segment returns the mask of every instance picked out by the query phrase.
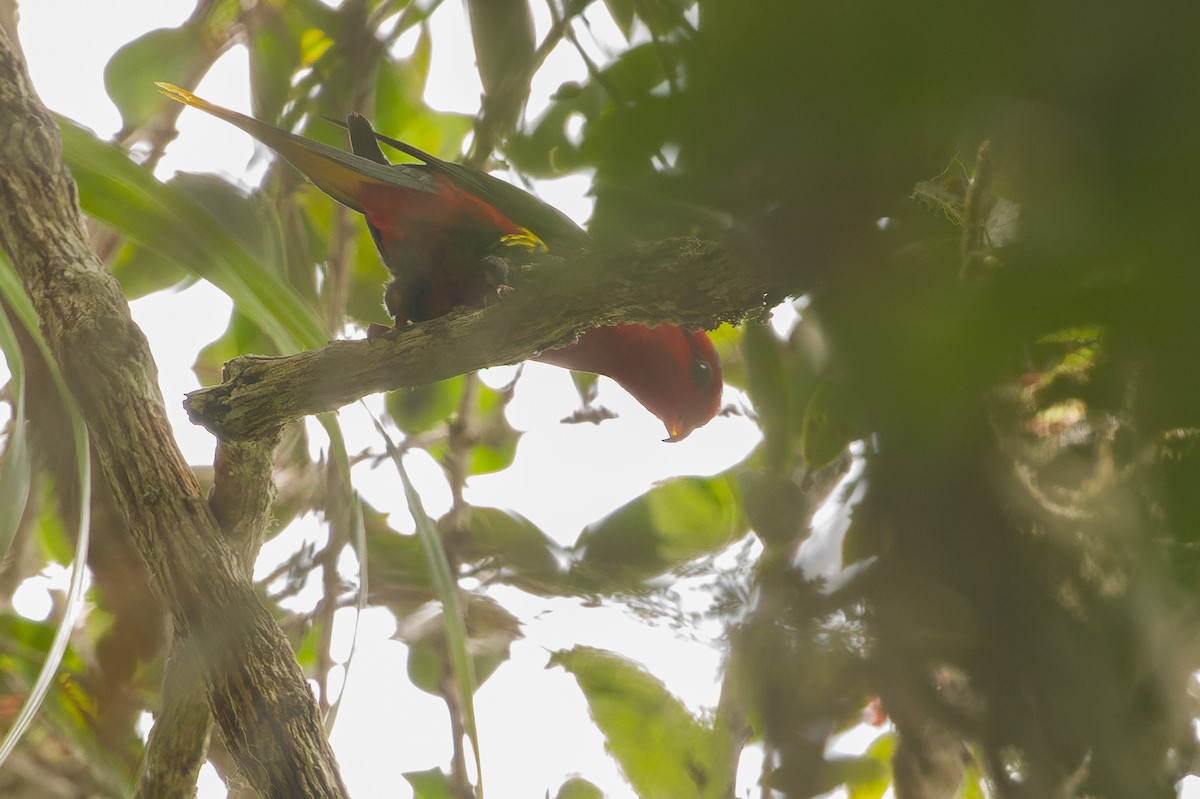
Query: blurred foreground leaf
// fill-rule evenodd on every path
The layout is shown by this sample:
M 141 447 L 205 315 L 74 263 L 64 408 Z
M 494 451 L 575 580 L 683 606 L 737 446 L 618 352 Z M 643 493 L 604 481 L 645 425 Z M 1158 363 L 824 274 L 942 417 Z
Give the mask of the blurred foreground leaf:
M 673 799 L 684 797 L 727 797 L 731 782 L 730 765 L 734 762 L 727 735 L 721 730 L 697 721 L 660 681 L 630 661 L 614 654 L 587 647 L 576 647 L 552 655 L 550 665 L 561 666 L 575 677 L 584 693 L 593 719 L 605 737 L 606 746 L 641 799 Z

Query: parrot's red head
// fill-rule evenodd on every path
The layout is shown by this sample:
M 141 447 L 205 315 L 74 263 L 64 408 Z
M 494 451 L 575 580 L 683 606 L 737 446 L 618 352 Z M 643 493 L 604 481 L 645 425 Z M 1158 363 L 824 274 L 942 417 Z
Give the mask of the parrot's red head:
M 665 423 L 669 435 L 666 441 L 674 443 L 685 438 L 694 430 L 710 421 L 719 410 L 723 383 L 720 361 L 709 337 L 702 331 L 687 332 L 670 326 L 660 326 L 649 331 L 652 337 L 661 329 L 665 346 L 674 348 L 671 341 L 680 332 L 684 332 L 686 349 L 679 347 L 670 359 L 670 377 L 665 374 L 649 383 L 647 396 L 644 400 L 637 391 L 631 390 L 632 394 Z
M 723 382 L 719 358 L 707 334 L 702 331 L 687 332 L 673 325 L 659 325 L 651 329 L 635 323 L 589 329 L 575 343 L 559 349 L 543 352 L 538 360 L 580 371 L 587 371 L 611 377 L 665 424 L 669 443 L 683 440 L 694 430 L 710 421 L 719 411 Z

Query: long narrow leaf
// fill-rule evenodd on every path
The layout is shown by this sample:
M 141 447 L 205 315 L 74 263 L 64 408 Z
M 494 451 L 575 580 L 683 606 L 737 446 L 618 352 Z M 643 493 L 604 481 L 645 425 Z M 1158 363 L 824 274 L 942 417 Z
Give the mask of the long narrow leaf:
M 71 576 L 63 615 L 45 661 L 29 695 L 0 746 L 0 765 L 10 755 L 36 715 L 53 681 L 67 647 L 75 619 L 82 608 L 85 570 L 90 528 L 90 452 L 86 425 L 73 397 L 69 391 L 38 328 L 36 316 L 20 281 L 7 258 L 0 256 L 0 290 L 13 312 L 44 356 L 53 382 L 58 391 L 70 425 L 75 455 L 76 478 L 79 488 L 78 524 L 75 555 L 71 568 Z
M 334 413 L 318 414 L 318 419 L 329 435 L 331 462 L 339 472 L 341 488 L 351 494 L 346 498 L 351 512 L 351 531 L 359 563 L 359 582 L 356 595 L 354 628 L 351 635 L 351 648 L 344 665 L 343 686 L 336 700 L 330 705 L 323 722 L 328 736 L 332 734 L 350 677 L 350 669 L 357 651 L 357 635 L 362 614 L 366 607 L 369 588 L 367 573 L 368 562 L 365 527 L 362 510 L 362 501 L 358 493 L 351 488 L 350 465 L 341 428 Z
M 329 337 L 317 314 L 281 275 L 268 269 L 199 203 L 171 186 L 161 182 L 133 162 L 121 150 L 96 138 L 92 133 L 60 117 L 65 159 L 80 187 L 80 203 L 85 212 L 217 286 L 285 352 L 318 347 Z
M 472 745 L 478 779 L 479 797 L 483 799 L 483 778 L 473 697 L 478 684 L 472 659 L 468 652 L 465 619 L 459 597 L 457 582 L 452 573 L 435 522 L 428 516 L 403 464 L 401 454 L 378 420 L 374 420 L 376 428 L 382 437 L 400 476 L 410 512 L 413 516 L 418 537 L 425 556 L 435 595 L 443 606 L 444 631 L 451 664 L 461 696 L 465 728 Z
M 0 349 L 6 359 L 10 373 L 9 392 L 12 402 L 12 417 L 7 441 L 0 464 L 0 560 L 7 553 L 26 508 L 30 491 L 31 475 L 31 464 L 25 434 L 25 389 L 23 356 L 6 314 L 0 312 Z

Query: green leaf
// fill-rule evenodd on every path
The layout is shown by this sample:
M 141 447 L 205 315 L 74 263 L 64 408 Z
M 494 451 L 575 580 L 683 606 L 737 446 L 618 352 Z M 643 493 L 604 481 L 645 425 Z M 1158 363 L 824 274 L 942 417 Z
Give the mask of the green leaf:
M 659 47 L 652 43 L 644 43 L 628 49 L 622 53 L 601 71 L 605 85 L 610 86 L 617 95 L 627 102 L 633 99 L 646 97 L 666 80 L 667 76 L 664 70 L 663 54 Z
M 24 326 L 24 334 L 40 352 L 64 410 L 74 453 L 75 478 L 79 487 L 76 507 L 68 509 L 75 527 L 76 546 L 64 609 L 39 673 L 28 693 L 27 697 L 0 746 L 0 766 L 8 758 L 35 717 L 53 683 L 55 675 L 66 654 L 75 619 L 82 608 L 86 562 L 90 536 L 91 480 L 91 462 L 89 438 L 84 420 L 38 327 L 36 314 L 12 265 L 6 257 L 0 254 L 0 292 L 11 312 L 11 318 Z
M 718 354 L 722 366 L 723 380 L 726 385 L 744 389 L 747 382 L 746 364 L 743 357 L 742 348 L 743 327 L 724 323 L 716 329 L 709 331 L 709 336 Z
M 423 98 L 431 62 L 432 42 L 427 26 L 422 26 L 414 53 L 404 61 L 380 60 L 376 80 L 376 90 L 373 120 L 377 129 L 401 139 L 410 122 L 429 112 L 424 103 Z
M 253 100 L 253 115 L 257 118 L 267 120 L 278 119 L 291 95 L 293 76 L 301 61 L 299 44 L 294 33 L 284 22 L 285 6 L 282 13 L 269 13 L 258 15 L 264 24 L 255 25 L 250 32 L 251 38 L 248 46 L 251 93 Z
M 443 692 L 442 680 L 445 666 L 445 659 L 433 641 L 424 639 L 409 644 L 407 659 L 407 675 L 412 685 L 425 692 L 439 697 Z
M 588 780 L 578 777 L 573 777 L 565 782 L 560 788 L 556 795 L 555 799 L 604 799 L 604 794 L 600 789 Z
M 667 36 L 675 32 L 678 28 L 687 26 L 684 13 L 696 0 L 638 0 L 638 15 L 655 36 Z
M 777 471 L 787 471 L 794 440 L 798 437 L 799 419 L 794 418 L 788 402 L 789 384 L 782 345 L 768 326 L 760 324 L 747 324 L 744 329 L 742 344 L 748 375 L 746 390 L 754 406 L 764 438 L 770 465 Z
M 521 636 L 519 620 L 488 596 L 471 595 L 466 605 L 465 622 L 468 637 L 467 644 L 478 689 L 509 657 L 511 643 Z M 445 696 L 444 677 L 451 672 L 446 647 L 445 624 L 441 616 L 425 618 L 414 624 L 402 623 L 395 637 L 409 644 L 408 675 L 413 685 L 433 695 Z
M 956 799 L 987 799 L 990 795 L 985 788 L 987 777 L 974 758 L 965 769 L 961 786 Z
M 474 444 L 468 453 L 465 466 L 466 475 L 471 476 L 504 470 L 513 463 L 520 434 L 509 424 L 505 412 L 512 392 L 493 389 L 485 385 L 475 377 L 469 377 L 474 403 L 468 410 L 474 434 Z M 443 464 L 448 454 L 448 443 L 438 442 L 427 448 L 430 455 Z
M 34 522 L 34 532 L 39 557 L 45 560 L 63 564 L 70 563 L 74 555 L 75 542 L 73 538 L 73 531 L 69 530 L 57 507 L 57 490 L 52 481 L 47 481 L 42 485 L 39 498 L 40 512 Z
M 746 389 L 753 404 L 768 447 L 773 456 L 770 460 L 773 466 L 782 471 L 788 462 L 791 442 L 797 436 L 787 402 L 787 378 L 781 344 L 768 326 L 761 324 L 747 324 L 744 330 L 742 341 L 743 353 L 748 373 Z
M 516 449 L 520 434 L 509 424 L 505 412 L 512 393 L 492 389 L 477 380 L 475 416 L 486 433 L 472 450 L 467 470 L 469 476 L 493 473 L 508 468 L 515 458 Z
M 12 415 L 0 463 L 0 561 L 4 558 L 14 538 L 27 506 L 32 480 L 32 466 L 26 436 L 24 357 L 6 313 L 0 310 L 0 348 L 6 360 L 10 376 L 7 392 L 11 400 Z
M 847 780 L 848 799 L 880 799 L 891 785 L 891 760 L 896 748 L 897 739 L 895 733 L 883 733 L 871 743 L 862 759 L 874 762 L 880 770 L 873 776 L 864 770 L 860 780 Z
M 248 47 L 254 117 L 265 120 L 280 121 L 291 100 L 308 95 L 301 79 L 306 73 L 310 78 L 316 70 L 313 65 L 329 52 L 333 43 L 327 32 L 337 25 L 337 16 L 318 2 L 292 0 L 286 3 L 273 3 L 261 9 L 250 32 Z M 303 108 L 298 104 L 290 110 L 302 113 Z
M 635 15 L 635 6 L 636 0 L 605 0 L 605 6 L 627 42 L 630 38 Z
M 185 287 L 197 280 L 194 274 L 134 241 L 126 238 L 121 242 L 110 262 L 110 269 L 117 279 L 126 298 L 131 300 L 141 298 L 158 291 Z
M 480 794 L 483 795 L 483 776 L 474 704 L 474 694 L 478 684 L 472 660 L 468 653 L 466 624 L 459 598 L 459 586 L 452 572 L 435 523 L 424 510 L 423 504 L 405 469 L 401 455 L 381 425 L 376 422 L 376 429 L 384 440 L 402 482 L 407 503 L 414 520 L 418 537 L 432 583 L 435 595 L 442 605 L 443 628 L 450 660 L 459 692 L 459 699 L 464 717 L 463 724 L 473 749 Z
M 824 770 L 825 783 L 831 790 L 842 785 L 848 786 L 851 791 L 850 796 L 854 799 L 863 799 L 855 790 L 866 785 L 868 791 L 880 790 L 873 799 L 880 797 L 890 782 L 891 771 L 889 765 L 869 756 L 862 757 L 836 757 L 826 760 Z M 863 796 L 872 795 L 868 793 Z
M 298 642 L 293 640 L 293 646 L 297 661 L 306 675 L 311 676 L 315 671 L 319 662 L 324 632 L 319 624 L 311 624 L 302 633 Z
M 487 474 L 501 471 L 511 466 L 515 458 L 516 448 L 516 436 L 511 436 L 494 443 L 486 443 L 475 446 L 472 449 L 467 471 L 468 476 Z
M 817 370 L 814 363 L 818 358 L 811 340 L 811 324 L 802 321 L 786 341 L 782 340 L 766 325 L 748 324 L 743 327 L 742 351 L 747 373 L 746 389 L 754 405 L 764 436 L 764 453 L 768 467 L 780 472 L 789 472 L 796 456 L 811 395 L 817 384 Z
M 382 303 L 383 288 L 389 275 L 379 258 L 375 244 L 361 216 L 329 200 L 327 196 L 305 184 L 289 196 L 295 211 L 277 220 L 279 230 L 274 234 L 287 262 L 287 273 L 292 284 L 314 306 L 318 305 L 315 263 L 324 266 L 327 281 L 334 279 L 328 272 L 335 259 L 347 258 L 337 268 L 348 269 L 349 273 L 338 278 L 347 281 L 349 294 L 346 300 L 346 315 L 364 329 L 371 322 L 391 324 Z M 332 247 L 345 236 L 347 223 L 351 231 L 350 246 L 338 253 L 333 252 Z
M 730 757 L 726 751 L 729 739 L 720 732 L 697 721 L 660 681 L 629 660 L 608 652 L 586 646 L 552 654 L 549 664 L 561 666 L 575 677 L 587 700 L 592 718 L 605 738 L 606 746 L 641 799 L 675 799 L 679 797 L 723 797 L 728 784 Z
M 439 769 L 431 769 L 426 771 L 412 772 L 406 772 L 402 775 L 408 782 L 413 790 L 413 799 L 453 799 L 449 781 L 445 774 Z
M 155 87 L 155 81 L 165 81 L 184 86 L 191 86 L 207 68 L 215 54 L 208 46 L 210 39 L 194 26 L 153 30 L 122 46 L 110 59 L 104 70 L 104 83 L 109 96 L 120 111 L 125 131 L 129 131 L 141 126 L 170 103 Z
M 367 603 L 369 563 L 366 542 L 365 516 L 362 501 L 352 485 L 349 460 L 338 416 L 330 411 L 315 416 L 329 437 L 329 469 L 336 478 L 327 480 L 326 516 L 331 529 L 330 536 L 339 535 L 352 542 L 359 555 L 359 583 L 355 599 L 356 614 L 351 639 L 351 649 L 344 664 L 348 671 L 356 654 L 358 625 Z M 341 691 L 324 718 L 325 733 L 332 734 L 345 693 Z
M 261 195 L 249 194 L 241 187 L 215 175 L 179 172 L 166 183 L 196 202 L 217 220 L 222 226 L 249 254 L 267 263 L 275 255 L 273 236 L 279 225 L 277 205 Z
M 527 0 L 467 0 L 471 29 L 481 80 L 485 93 L 504 91 L 515 76 L 527 73 L 532 63 L 535 47 L 533 18 Z
M 533 20 L 528 0 L 466 0 L 478 69 L 484 91 L 484 109 L 491 122 L 501 134 L 513 128 L 528 96 L 536 46 Z
M 416 536 L 402 534 L 388 527 L 385 516 L 377 512 L 365 512 L 368 579 L 372 603 L 389 607 L 400 617 L 410 614 L 434 597 L 432 585 L 420 542 Z
M 403 432 L 410 435 L 425 432 L 448 420 L 458 410 L 464 389 L 465 377 L 459 376 L 443 381 L 390 392 L 385 396 L 385 409 L 388 415 Z
M 663 482 L 584 530 L 576 547 L 583 553 L 576 567 L 582 576 L 604 575 L 637 580 L 654 576 L 701 556 L 718 551 L 744 534 L 749 528 L 741 509 L 735 476 L 725 474 L 712 477 L 680 477 Z
M 131 795 L 127 774 L 128 764 L 118 763 L 112 748 L 117 742 L 112 737 L 102 744 L 99 734 L 98 702 L 89 680 L 81 680 L 76 676 L 88 673 L 88 668 L 76 651 L 68 646 L 54 662 L 50 680 L 36 709 L 36 717 L 41 728 L 49 727 L 55 731 L 59 740 L 72 748 L 87 761 L 92 779 L 104 785 L 103 796 L 126 797 Z M 0 614 L 0 695 L 10 701 L 38 690 L 37 685 L 53 653 L 59 620 L 49 623 L 31 621 L 11 614 Z M 15 726 L 9 731 L 8 742 L 19 727 Z M 30 708 L 27 700 L 21 715 Z M 137 758 L 136 750 L 129 754 Z
M 581 86 L 570 84 L 560 88 L 551 105 L 529 134 L 512 134 L 504 150 L 513 164 L 525 174 L 535 177 L 550 177 L 596 165 L 599 159 L 614 152 L 624 152 L 615 140 L 622 134 L 639 135 L 641 131 L 629 126 L 627 117 L 612 123 L 614 93 L 629 102 L 635 98 L 646 99 L 666 78 L 660 54 L 651 43 L 628 49 L 601 71 L 598 77 Z M 567 134 L 568 124 L 578 116 L 584 117 L 583 144 L 576 144 Z M 592 132 L 591 125 L 602 123 L 600 133 Z
M 850 790 L 848 799 L 878 799 L 890 784 L 890 766 L 868 756 L 857 757 L 831 757 L 820 765 L 818 777 L 814 780 L 812 772 L 813 766 L 808 762 L 792 760 L 771 771 L 768 781 L 770 787 L 786 793 L 794 792 L 797 786 L 811 786 L 810 790 L 816 791 L 824 795 L 846 785 Z
M 65 158 L 79 186 L 82 210 L 224 290 L 250 319 L 272 338 L 280 352 L 321 347 L 328 338 L 323 324 L 310 305 L 303 301 L 279 271 L 268 269 L 217 220 L 202 205 L 171 186 L 163 184 L 127 158 L 121 150 L 98 140 L 92 133 L 60 117 Z
M 8 660 L 8 667 L 1 674 L 6 679 L 17 678 L 27 683 L 35 679 L 47 651 L 53 643 L 54 628 L 44 622 L 37 622 L 21 617 L 11 612 L 0 613 L 0 650 Z M 82 671 L 87 667 L 73 648 L 69 648 L 64 655 L 61 665 L 67 670 Z
M 572 370 L 570 374 L 573 384 L 583 406 L 588 406 L 595 401 L 598 391 L 598 383 L 599 375 L 589 372 L 576 371 Z
M 275 349 L 273 342 L 258 325 L 235 307 L 226 330 L 216 339 L 200 350 L 192 368 L 202 385 L 215 385 L 222 381 L 224 364 L 233 358 L 248 352 L 263 353 Z
M 539 528 L 527 519 L 515 513 L 494 508 L 470 507 L 460 521 L 461 528 L 470 537 L 462 549 L 462 556 L 470 562 L 476 563 L 489 559 L 501 570 L 502 578 L 506 582 L 537 592 L 562 593 L 554 589 L 565 575 L 565 571 L 560 565 L 560 547 Z
M 424 101 L 432 61 L 433 43 L 424 12 L 410 5 L 403 16 L 421 29 L 412 54 L 404 60 L 381 59 L 377 65 L 373 118 L 376 129 L 433 154 L 453 160 L 460 156 L 464 139 L 473 129 L 474 118 L 466 114 L 434 111 Z M 411 161 L 410 156 L 388 152 L 392 160 Z M 392 34 L 397 36 L 409 28 L 399 26 Z
M 178 173 L 167 184 L 199 203 L 223 225 L 248 251 L 261 260 L 270 261 L 269 233 L 278 222 L 271 217 L 274 209 L 224 179 L 208 174 Z M 112 273 L 120 281 L 126 297 L 133 298 L 196 280 L 195 274 L 165 259 L 154 249 L 127 239 L 112 265 Z
M 808 526 L 809 514 L 803 511 L 811 502 L 802 487 L 788 477 L 771 470 L 740 469 L 737 473 L 743 508 L 749 523 L 757 536 L 769 546 L 784 548 L 799 540 Z
M 859 437 L 851 417 L 856 406 L 852 395 L 845 381 L 835 376 L 821 380 L 811 394 L 803 417 L 800 446 L 806 467 L 810 472 L 818 470 L 827 465 L 844 452 L 851 442 Z

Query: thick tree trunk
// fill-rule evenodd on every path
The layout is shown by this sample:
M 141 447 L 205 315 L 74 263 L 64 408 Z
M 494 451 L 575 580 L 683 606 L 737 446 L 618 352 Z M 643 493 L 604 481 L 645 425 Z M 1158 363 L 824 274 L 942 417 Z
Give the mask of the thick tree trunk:
M 19 52 L 0 28 L 0 242 L 21 275 L 42 324 L 43 333 L 86 419 L 95 453 L 114 498 L 153 577 L 153 587 L 169 609 L 204 682 L 213 716 L 244 775 L 263 797 L 339 797 L 347 795 L 317 715 L 313 698 L 287 641 L 254 592 L 232 549 L 226 544 L 199 485 L 171 437 L 158 387 L 156 370 L 144 336 L 132 320 L 119 286 L 88 247 L 73 181 L 63 165 L 57 125 L 35 96 Z

